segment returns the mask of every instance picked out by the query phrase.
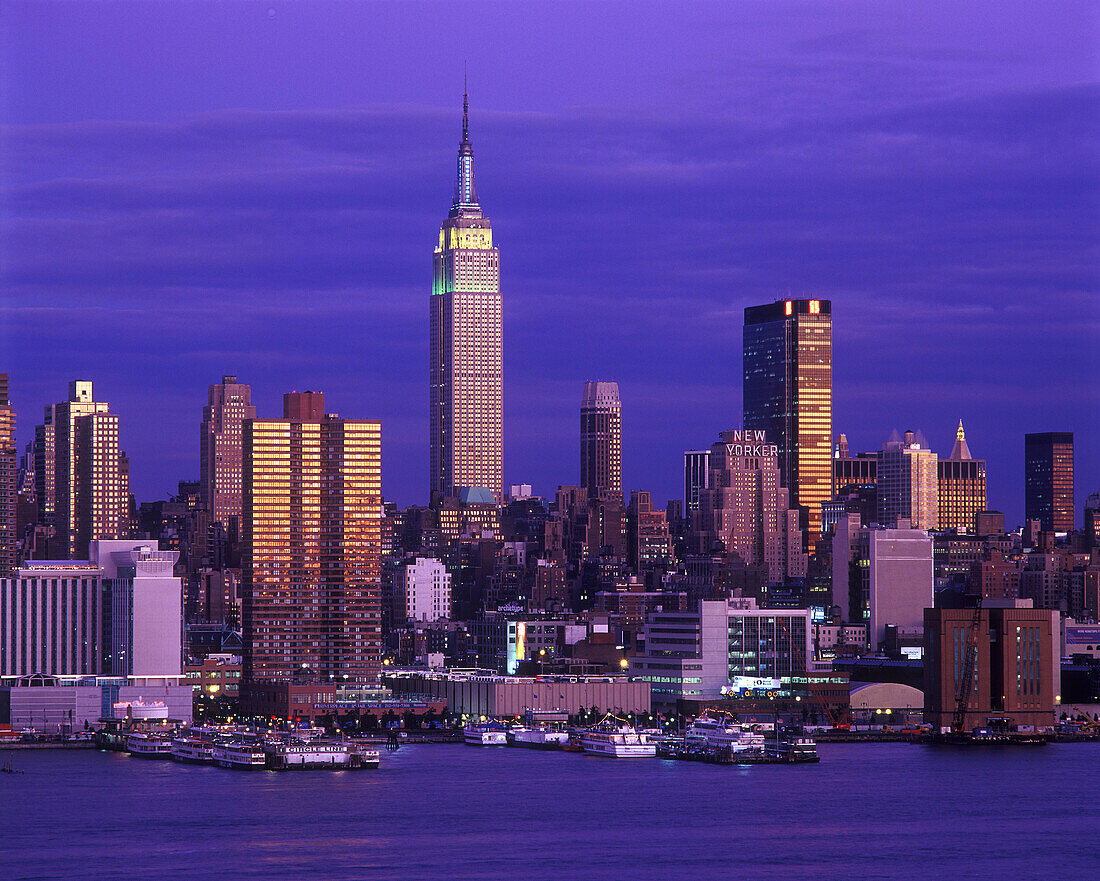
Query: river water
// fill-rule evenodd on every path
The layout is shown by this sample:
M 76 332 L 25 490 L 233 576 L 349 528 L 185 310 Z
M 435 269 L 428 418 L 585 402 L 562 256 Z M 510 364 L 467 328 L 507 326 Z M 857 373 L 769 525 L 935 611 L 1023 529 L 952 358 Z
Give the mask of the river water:
M 954 748 L 891 744 L 822 745 L 820 765 L 726 767 L 654 759 L 618 760 L 574 754 L 458 745 L 413 745 L 383 755 L 379 770 L 263 772 L 233 771 L 89 751 L 25 751 L 12 753 L 18 774 L 0 774 L 0 879 L 273 878 L 332 879 L 653 879 L 937 879 L 1100 878 L 1100 743 L 1023 748 Z

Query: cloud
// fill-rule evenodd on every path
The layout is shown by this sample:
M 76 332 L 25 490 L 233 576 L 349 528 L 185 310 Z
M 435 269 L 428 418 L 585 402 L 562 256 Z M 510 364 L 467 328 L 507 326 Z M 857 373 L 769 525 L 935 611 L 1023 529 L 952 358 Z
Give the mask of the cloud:
M 1056 413 L 1074 392 L 1057 377 L 1088 375 L 1099 327 L 1095 317 L 1098 87 L 1079 84 L 918 101 L 808 107 L 775 115 L 638 112 L 595 107 L 549 112 L 480 112 L 473 132 L 479 189 L 502 253 L 509 408 L 522 420 L 509 429 L 508 469 L 545 485 L 572 480 L 572 437 L 580 382 L 597 374 L 633 391 L 629 456 L 640 486 L 653 480 L 660 493 L 677 493 L 677 450 L 697 446 L 739 421 L 741 316 L 744 306 L 794 292 L 834 299 L 838 428 L 876 438 L 899 400 L 924 401 L 950 385 L 951 406 L 988 397 L 1037 413 Z M 3 343 L 13 362 L 36 363 L 47 352 L 58 394 L 72 371 L 104 375 L 139 421 L 141 396 L 188 383 L 195 401 L 228 364 L 275 403 L 279 390 L 321 381 L 343 414 L 381 416 L 398 459 L 387 469 L 387 485 L 403 501 L 420 500 L 426 456 L 426 315 L 432 246 L 449 201 L 454 163 L 455 113 L 404 104 L 327 111 L 221 111 L 159 121 L 10 126 L 2 132 L 7 180 L 1 229 Z M 810 55 L 865 51 L 870 37 L 851 33 L 800 47 Z M 157 457 L 154 432 L 132 453 L 136 477 Z M 169 452 L 190 448 L 193 412 L 172 416 L 182 439 Z

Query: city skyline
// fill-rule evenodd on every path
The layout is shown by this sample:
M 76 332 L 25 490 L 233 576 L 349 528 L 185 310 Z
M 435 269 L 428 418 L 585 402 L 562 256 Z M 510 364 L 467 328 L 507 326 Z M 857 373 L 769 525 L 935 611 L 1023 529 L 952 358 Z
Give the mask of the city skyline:
M 898 24 L 835 9 L 780 36 L 761 8 L 747 6 L 715 29 L 716 35 L 755 27 L 738 64 L 721 57 L 714 37 L 699 42 L 709 78 L 680 55 L 706 28 L 707 16 L 688 16 L 653 47 L 669 78 L 638 78 L 641 31 L 627 25 L 621 49 L 578 66 L 567 81 L 549 65 L 523 83 L 488 35 L 453 42 L 427 77 L 378 43 L 378 62 L 367 80 L 353 76 L 362 55 L 338 35 L 363 13 L 324 6 L 313 21 L 333 48 L 325 66 L 291 93 L 279 74 L 264 71 L 237 82 L 219 60 L 192 95 L 172 65 L 154 66 L 158 102 L 126 77 L 137 58 L 99 59 L 93 38 L 69 58 L 70 38 L 119 26 L 117 10 L 80 8 L 65 22 L 17 5 L 7 33 L 43 36 L 11 47 L 17 86 L 4 118 L 10 143 L 3 336 L 21 454 L 45 405 L 73 378 L 89 378 L 117 414 L 138 500 L 160 498 L 199 473 L 193 438 L 206 387 L 226 373 L 252 385 L 259 416 L 276 416 L 279 395 L 291 388 L 321 388 L 344 418 L 379 418 L 385 427 L 383 492 L 400 504 L 423 503 L 427 453 L 423 244 L 439 217 L 439 194 L 451 181 L 461 56 L 470 57 L 472 103 L 478 108 L 479 182 L 505 246 L 505 483 L 532 483 L 541 496 L 574 479 L 576 390 L 591 375 L 616 380 L 630 404 L 623 423 L 623 489 L 649 489 L 657 500 L 681 497 L 682 454 L 741 424 L 739 341 L 742 308 L 789 296 L 830 298 L 834 311 L 834 434 L 846 433 L 853 452 L 878 450 L 893 428 L 921 430 L 942 459 L 962 418 L 973 450 L 988 462 L 988 502 L 1018 524 L 1023 517 L 1023 434 L 1073 431 L 1078 518 L 1100 460 L 1092 426 L 1096 392 L 1084 381 L 1098 334 L 1088 306 L 1095 283 L 1086 210 L 1096 189 L 1087 122 L 1095 105 L 1087 45 L 1072 25 L 1084 9 L 1006 17 L 993 45 L 975 54 L 976 35 L 990 38 L 989 13 L 953 14 L 933 39 L 917 38 L 920 10 Z M 247 62 L 308 13 L 277 2 L 258 22 L 238 7 L 210 26 L 181 6 L 124 21 L 135 36 L 161 22 L 179 25 L 163 56 L 186 71 L 196 34 L 213 25 L 238 35 Z M 612 13 L 591 9 L 562 52 L 578 52 L 611 26 Z M 640 262 L 629 249 L 648 236 L 647 217 L 659 209 L 669 216 L 658 248 Z M 87 356 L 76 342 L 92 337 L 114 357 Z M 308 39 L 286 59 L 291 73 L 306 63 Z M 494 34 L 516 33 L 520 19 L 504 16 Z M 444 37 L 430 24 L 421 37 L 430 48 Z

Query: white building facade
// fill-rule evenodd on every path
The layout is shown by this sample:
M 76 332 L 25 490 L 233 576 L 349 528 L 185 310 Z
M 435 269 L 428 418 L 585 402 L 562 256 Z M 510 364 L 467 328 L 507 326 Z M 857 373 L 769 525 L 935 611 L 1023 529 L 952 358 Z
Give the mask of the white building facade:
M 172 573 L 179 552 L 158 550 L 147 541 L 98 540 L 90 543 L 89 560 L 30 561 L 10 578 L 0 578 L 0 676 L 24 676 L 35 673 L 57 676 L 88 675 L 175 677 L 182 676 L 182 580 Z
M 416 557 L 415 561 L 402 565 L 399 577 L 399 585 L 404 601 L 404 616 L 406 620 L 429 621 L 447 620 L 451 613 L 451 577 L 443 563 L 436 559 Z

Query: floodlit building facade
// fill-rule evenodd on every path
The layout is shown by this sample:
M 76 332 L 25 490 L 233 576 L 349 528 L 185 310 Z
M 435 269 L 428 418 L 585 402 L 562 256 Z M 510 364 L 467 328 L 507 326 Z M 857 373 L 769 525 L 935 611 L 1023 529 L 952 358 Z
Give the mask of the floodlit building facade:
M 621 459 L 621 404 L 617 382 L 587 381 L 584 386 L 580 415 L 580 431 L 581 487 L 586 489 L 591 497 L 611 497 L 622 500 Z
M 230 523 L 230 518 L 241 516 L 242 469 L 242 429 L 244 420 L 256 418 L 256 409 L 251 403 L 250 385 L 238 383 L 236 375 L 223 376 L 221 383 L 208 386 L 208 404 L 204 407 L 200 435 L 200 491 L 202 503 L 212 522 Z
M 832 326 L 830 301 L 797 299 L 746 308 L 744 315 L 743 358 L 744 429 L 766 431 L 770 440 L 778 446 L 782 485 L 789 490 L 791 506 L 803 509 L 803 523 L 811 543 L 820 536 L 821 504 L 832 496 Z
M 418 557 L 413 561 L 402 564 L 399 574 L 399 588 L 403 601 L 403 620 L 436 621 L 449 619 L 451 611 L 451 576 L 443 563 L 435 559 Z
M 119 447 L 119 418 L 110 412 L 108 403 L 94 401 L 92 382 L 76 380 L 69 383 L 69 399 L 52 407 L 54 511 L 56 557 L 67 559 L 86 558 L 91 541 L 99 539 L 120 539 L 129 533 L 129 485 L 128 464 Z
M 14 571 L 16 561 L 17 453 L 15 439 L 15 412 L 10 402 L 8 373 L 0 373 L 0 575 Z
M 881 526 L 896 527 L 902 521 L 908 521 L 908 528 L 934 530 L 939 524 L 939 478 L 937 454 L 929 449 L 926 441 L 915 432 L 907 430 L 900 439 L 895 432 L 877 455 L 877 473 L 876 488 L 878 521 Z
M 992 719 L 1005 720 L 1014 725 L 1048 728 L 1054 724 L 1056 707 L 1060 700 L 1060 659 L 1059 612 L 1033 608 L 1030 599 L 987 599 L 980 610 L 976 636 L 976 656 L 973 676 L 969 685 L 963 682 L 970 629 L 974 616 L 974 609 L 927 609 L 924 614 L 925 666 L 925 697 L 924 720 L 938 730 L 951 727 L 959 696 L 967 686 L 971 690 L 963 727 L 967 731 L 989 724 Z
M 315 421 L 246 419 L 243 430 L 243 595 L 244 679 L 268 680 L 318 676 L 359 681 L 376 679 L 380 669 L 381 481 L 381 431 L 379 422 L 346 420 L 329 415 Z M 299 412 L 292 401 L 285 413 Z
M 503 490 L 503 425 L 502 312 L 499 279 L 499 251 L 493 244 L 491 223 L 481 210 L 474 182 L 472 150 L 468 135 L 468 98 L 464 100 L 463 137 L 459 147 L 457 180 L 452 208 L 442 226 L 434 256 L 433 287 L 430 299 L 430 422 L 431 494 L 433 502 L 457 496 L 463 488 L 485 488 L 500 502 Z
M 721 542 L 728 554 L 736 554 L 744 564 L 767 567 L 769 584 L 779 584 L 789 577 L 805 577 L 807 564 L 797 510 L 790 503 L 787 488 L 781 485 L 777 445 L 771 442 L 764 431 L 724 431 L 710 450 L 708 487 L 700 491 L 699 511 L 696 517 L 697 551 L 708 554 L 716 542 Z
M 966 441 L 963 425 L 960 420 L 954 445 L 949 456 L 938 461 L 938 530 L 957 530 L 973 534 L 977 528 L 977 515 L 986 510 L 986 462 L 972 457 Z

